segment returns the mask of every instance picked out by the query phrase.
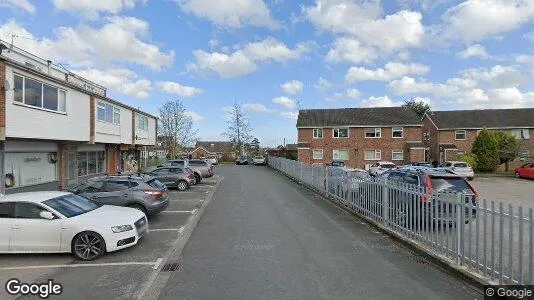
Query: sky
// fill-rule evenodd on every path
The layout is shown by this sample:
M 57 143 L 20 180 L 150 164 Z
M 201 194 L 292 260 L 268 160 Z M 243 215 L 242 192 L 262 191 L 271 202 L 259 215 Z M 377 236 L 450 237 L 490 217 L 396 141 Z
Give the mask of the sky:
M 0 39 L 10 42 L 12 37 L 15 45 L 44 58 L 63 65 L 71 71 L 107 87 L 108 97 L 156 115 L 164 101 L 180 99 L 194 121 L 199 140 L 224 140 L 222 133 L 226 126 L 228 109 L 235 101 L 244 108 L 256 136 L 264 147 L 297 142 L 296 120 L 299 109 L 353 107 L 398 106 L 410 98 L 428 102 L 433 110 L 534 107 L 534 0 L 478 0 L 458 1 L 436 0 L 309 0 L 305 1 L 271 0 L 0 0 Z

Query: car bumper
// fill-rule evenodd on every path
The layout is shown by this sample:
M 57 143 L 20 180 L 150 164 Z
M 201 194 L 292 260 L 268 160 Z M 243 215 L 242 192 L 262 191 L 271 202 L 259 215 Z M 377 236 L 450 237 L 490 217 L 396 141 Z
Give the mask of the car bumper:
M 139 230 L 134 229 L 130 231 L 119 233 L 111 233 L 108 238 L 105 239 L 106 245 L 106 251 L 109 252 L 117 251 L 123 249 L 131 247 L 137 244 L 142 238 L 144 236 L 149 233 L 148 224 Z
M 187 181 L 189 185 L 194 185 L 195 183 L 195 179 L 194 178 L 192 179 L 188 179 Z
M 168 197 L 163 198 L 165 199 L 156 202 L 146 207 L 148 216 L 149 215 L 152 215 L 157 214 L 163 211 L 167 208 L 169 204 L 169 200 Z
M 472 172 L 453 172 L 456 174 L 465 178 L 474 178 L 475 175 L 474 172 L 470 171 Z

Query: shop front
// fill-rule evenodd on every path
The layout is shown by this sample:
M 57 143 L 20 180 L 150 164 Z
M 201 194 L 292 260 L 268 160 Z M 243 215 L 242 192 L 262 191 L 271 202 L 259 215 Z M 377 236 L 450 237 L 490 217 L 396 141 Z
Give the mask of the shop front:
M 138 149 L 129 145 L 120 145 L 120 166 L 121 172 L 126 173 L 133 173 L 139 171 L 140 153 L 140 149 Z

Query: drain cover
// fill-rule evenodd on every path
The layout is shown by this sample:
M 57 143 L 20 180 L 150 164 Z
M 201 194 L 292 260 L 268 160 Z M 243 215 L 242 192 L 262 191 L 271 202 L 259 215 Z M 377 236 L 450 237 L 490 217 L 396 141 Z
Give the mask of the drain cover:
M 177 262 L 171 262 L 164 264 L 164 265 L 161 271 L 164 272 L 172 272 L 178 269 L 179 265 L 179 263 Z

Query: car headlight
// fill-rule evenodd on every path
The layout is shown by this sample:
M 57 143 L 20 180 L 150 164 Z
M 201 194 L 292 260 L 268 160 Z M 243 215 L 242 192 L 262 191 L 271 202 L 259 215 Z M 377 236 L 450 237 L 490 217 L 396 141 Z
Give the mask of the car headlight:
M 128 231 L 133 230 L 133 227 L 130 225 L 120 225 L 122 226 L 117 226 L 111 227 L 111 228 L 114 233 L 118 233 Z

